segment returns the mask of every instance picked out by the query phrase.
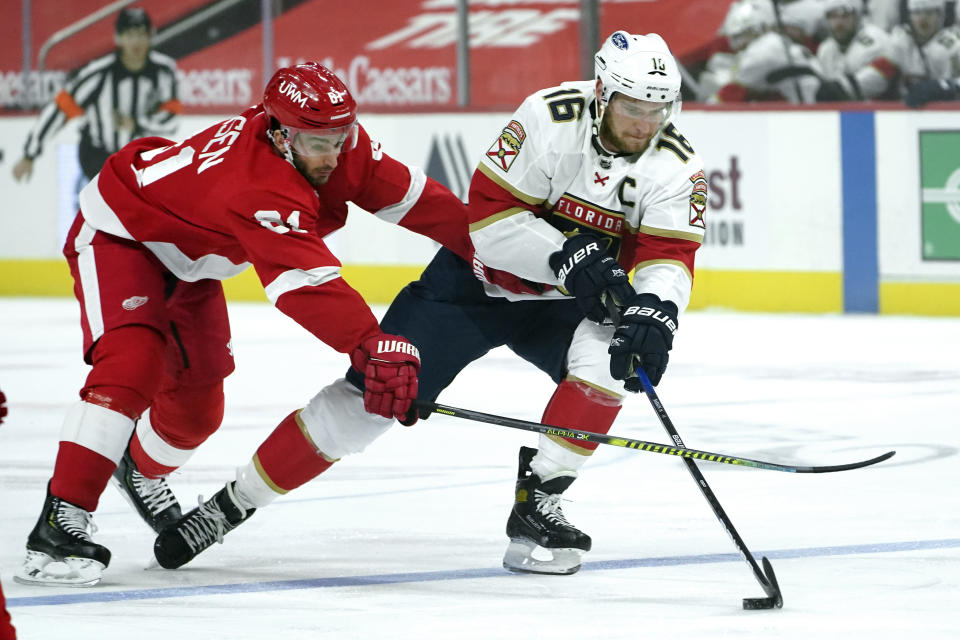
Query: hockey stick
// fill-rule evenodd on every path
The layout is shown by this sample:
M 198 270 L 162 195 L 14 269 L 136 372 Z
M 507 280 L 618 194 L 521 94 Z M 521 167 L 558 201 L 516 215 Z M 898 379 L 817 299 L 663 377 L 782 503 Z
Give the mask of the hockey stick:
M 784 29 L 779 6 L 776 0 L 773 0 L 772 5 L 778 33 L 784 46 L 785 53 L 789 67 L 793 67 L 794 63 L 791 51 L 791 44 L 792 40 L 786 33 Z M 794 88 L 797 94 L 798 103 L 804 102 L 800 84 L 797 78 L 793 76 L 793 82 Z
M 892 451 L 870 459 L 846 464 L 818 466 L 805 466 L 784 464 L 687 448 L 680 446 L 674 446 L 606 434 L 599 434 L 581 430 L 559 427 L 434 403 L 417 399 L 415 405 L 421 415 L 431 413 L 491 424 L 549 435 L 655 453 L 746 467 L 793 473 L 823 473 L 845 471 L 866 467 L 887 460 L 896 453 Z
M 697 485 L 737 548 L 752 570 L 755 577 L 768 597 L 764 598 L 743 598 L 743 609 L 757 609 L 782 608 L 783 598 L 771 564 L 765 556 L 761 560 L 763 567 L 762 570 L 728 517 L 694 461 L 689 458 L 682 459 Z M 640 368 L 636 368 L 636 374 L 640 381 L 646 396 L 668 434 L 679 447 L 684 447 L 682 440 L 665 410 L 645 372 Z M 879 457 L 887 460 L 894 452 L 890 452 Z
M 762 598 L 743 598 L 742 605 L 744 609 L 760 609 L 783 608 L 783 598 L 772 565 L 766 557 L 762 557 L 762 569 L 735 528 L 697 466 L 693 460 L 685 457 L 683 461 L 698 487 L 736 547 L 749 566 L 767 596 Z M 637 366 L 634 371 L 648 400 L 655 411 L 659 420 L 672 440 L 679 447 L 684 447 L 684 443 L 669 417 L 645 371 Z M 605 295 L 602 299 L 614 326 L 619 325 L 621 310 L 610 297 Z M 894 454 L 884 454 L 888 457 Z

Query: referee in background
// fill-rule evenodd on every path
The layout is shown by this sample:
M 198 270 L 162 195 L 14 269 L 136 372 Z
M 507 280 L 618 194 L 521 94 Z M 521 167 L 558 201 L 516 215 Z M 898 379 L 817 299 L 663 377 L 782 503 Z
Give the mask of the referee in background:
M 151 50 L 152 24 L 148 14 L 141 8 L 126 8 L 119 13 L 115 25 L 116 50 L 89 63 L 69 78 L 65 86 L 43 110 L 27 138 L 23 157 L 13 167 L 14 180 L 28 179 L 32 174 L 34 159 L 41 154 L 45 144 L 70 118 L 83 117 L 80 127 L 79 162 L 86 183 L 99 172 L 108 156 L 135 138 L 154 135 L 170 137 L 175 131 L 182 108 L 177 96 L 176 66 L 172 58 Z

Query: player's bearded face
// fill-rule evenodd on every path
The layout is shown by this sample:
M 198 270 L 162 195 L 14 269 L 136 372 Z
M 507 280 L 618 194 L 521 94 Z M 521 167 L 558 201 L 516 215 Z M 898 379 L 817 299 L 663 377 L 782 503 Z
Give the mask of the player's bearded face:
M 303 156 L 294 152 L 292 155 L 294 166 L 313 186 L 319 186 L 325 184 L 329 179 L 338 163 L 339 153 L 332 153 L 328 155 L 314 156 Z
M 345 133 L 337 131 L 334 135 L 326 134 L 312 134 L 297 132 L 287 128 L 282 131 L 276 129 L 273 133 L 273 139 L 278 151 L 282 153 L 286 150 L 295 167 L 312 186 L 320 186 L 327 182 L 338 164 L 344 143 L 347 137 Z
M 827 12 L 827 20 L 829 32 L 840 44 L 845 45 L 850 42 L 855 34 L 858 24 L 858 17 L 855 12 L 844 9 L 838 9 Z
M 600 130 L 601 140 L 608 149 L 620 153 L 640 153 L 645 149 L 666 118 L 668 108 L 666 104 L 648 102 L 631 98 L 617 93 L 609 102 L 601 123 Z
M 943 11 L 936 9 L 928 9 L 924 10 L 911 11 L 909 15 L 910 22 L 920 43 L 924 44 L 938 32 L 942 28 L 944 21 Z

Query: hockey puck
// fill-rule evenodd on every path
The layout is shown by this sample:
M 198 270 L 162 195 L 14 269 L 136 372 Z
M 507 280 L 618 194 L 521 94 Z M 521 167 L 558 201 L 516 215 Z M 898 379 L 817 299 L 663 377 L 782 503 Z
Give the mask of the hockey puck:
M 743 609 L 750 610 L 771 609 L 778 606 L 777 598 L 771 597 L 767 597 L 763 598 L 743 598 Z

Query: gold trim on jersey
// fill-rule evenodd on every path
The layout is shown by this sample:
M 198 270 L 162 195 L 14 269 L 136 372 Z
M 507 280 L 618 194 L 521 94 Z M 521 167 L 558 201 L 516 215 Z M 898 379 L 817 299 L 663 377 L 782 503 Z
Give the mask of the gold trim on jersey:
M 524 193 L 520 191 L 513 185 L 505 181 L 502 177 L 498 175 L 487 165 L 482 161 L 478 166 L 478 170 L 509 193 L 519 200 L 528 204 L 541 206 L 544 202 L 544 198 L 538 198 Z
M 254 466 L 258 474 L 267 486 L 273 491 L 282 495 L 287 493 L 290 491 L 281 488 L 272 481 L 263 468 L 258 456 L 258 454 L 254 454 L 253 459 Z
M 614 399 L 624 399 L 624 395 L 596 384 L 568 374 L 565 380 L 582 384 L 587 386 Z M 552 441 L 564 448 L 580 455 L 589 456 L 594 453 L 594 449 L 587 449 L 577 445 L 559 436 L 551 435 L 546 436 Z M 577 428 L 585 429 L 584 425 Z
M 598 385 L 568 374 L 565 379 L 569 381 L 579 383 L 589 387 L 617 399 L 623 399 L 625 395 L 616 391 L 608 389 L 599 385 Z
M 702 244 L 703 238 L 702 234 L 674 230 L 670 230 L 641 225 L 638 231 L 648 235 L 660 237 L 682 239 Z
M 503 219 L 522 213 L 529 213 L 529 210 L 519 207 L 515 207 L 491 215 L 483 219 L 469 225 L 469 232 L 475 232 Z
M 693 277 L 688 267 L 681 261 L 669 259 L 655 259 L 641 262 L 636 265 L 635 270 L 636 271 L 648 266 L 660 264 L 666 264 L 680 267 L 685 273 L 692 283 Z
M 547 438 L 562 447 L 577 454 L 584 456 L 592 456 L 595 450 L 588 449 L 575 445 L 559 436 L 548 435 Z
M 305 424 L 300 417 L 301 413 L 299 410 L 295 416 L 295 420 L 303 436 L 315 451 L 326 461 L 332 463 L 336 462 L 340 459 L 332 459 L 319 449 L 310 434 Z

